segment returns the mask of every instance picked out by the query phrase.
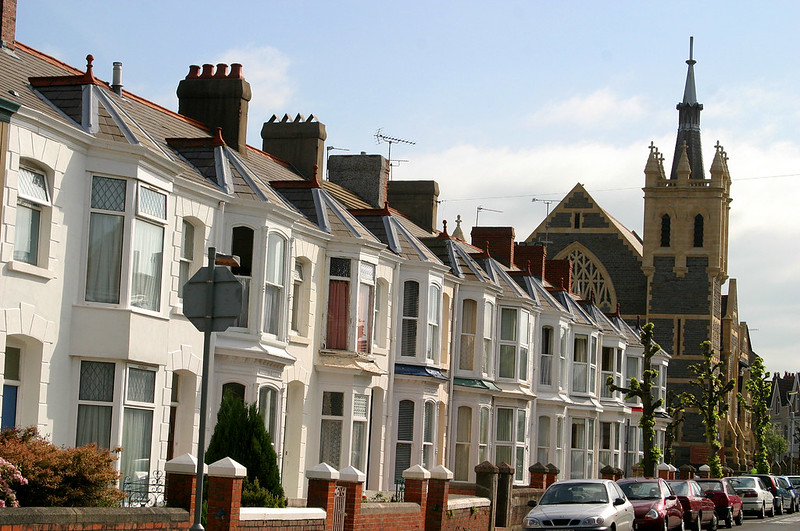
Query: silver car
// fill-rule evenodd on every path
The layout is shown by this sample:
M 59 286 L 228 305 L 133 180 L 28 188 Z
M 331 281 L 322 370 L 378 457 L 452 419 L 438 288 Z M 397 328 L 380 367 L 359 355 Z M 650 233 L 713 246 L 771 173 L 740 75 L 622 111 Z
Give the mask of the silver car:
M 746 513 L 754 513 L 762 520 L 767 513 L 773 517 L 775 513 L 774 504 L 774 496 L 765 486 L 760 478 L 754 476 L 730 477 L 729 482 L 741 499 L 743 504 L 742 511 Z
M 527 530 L 544 528 L 548 530 L 580 530 L 605 531 L 613 528 L 617 531 L 634 531 L 634 508 L 618 485 L 611 480 L 595 479 L 580 480 L 558 481 L 549 487 L 538 503 L 534 501 L 528 502 L 532 509 L 523 520 L 523 529 Z

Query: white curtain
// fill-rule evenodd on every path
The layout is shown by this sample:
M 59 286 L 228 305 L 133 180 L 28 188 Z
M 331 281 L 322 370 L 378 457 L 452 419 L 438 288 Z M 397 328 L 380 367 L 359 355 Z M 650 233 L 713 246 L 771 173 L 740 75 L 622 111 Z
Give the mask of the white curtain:
M 151 450 L 153 410 L 124 408 L 122 452 L 120 460 L 122 477 L 135 481 L 145 479 L 149 475 Z
M 39 210 L 21 204 L 17 204 L 14 250 L 13 259 L 35 265 L 37 264 L 40 217 Z
M 163 240 L 163 227 L 140 221 L 137 224 L 134 237 L 132 290 L 131 297 L 131 305 L 141 308 L 158 311 L 160 304 Z
M 95 443 L 102 447 L 106 448 L 110 448 L 110 440 L 112 409 L 112 406 L 104 406 L 79 404 L 78 408 L 77 427 L 76 446 L 81 446 L 87 444 Z
M 115 215 L 92 213 L 90 222 L 87 267 L 86 301 L 118 303 L 119 299 L 120 276 L 122 255 L 123 217 Z

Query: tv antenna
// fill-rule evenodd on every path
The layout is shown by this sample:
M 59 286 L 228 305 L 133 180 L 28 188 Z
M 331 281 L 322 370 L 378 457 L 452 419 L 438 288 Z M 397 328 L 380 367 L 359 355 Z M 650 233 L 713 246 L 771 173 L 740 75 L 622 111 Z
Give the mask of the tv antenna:
M 557 201 L 553 200 L 544 200 L 533 197 L 531 202 L 540 202 L 545 204 L 547 212 L 545 220 L 545 239 L 538 242 L 541 243 L 545 245 L 545 246 L 552 242 L 549 239 L 549 219 L 550 205 Z
M 411 145 L 415 145 L 415 142 L 412 141 L 389 136 L 382 133 L 382 128 L 379 128 L 376 133 L 375 136 L 378 145 L 384 142 L 388 143 L 388 162 L 390 169 L 390 173 L 389 178 L 391 181 L 391 173 L 392 161 L 391 156 L 392 144 L 397 143 L 402 143 Z
M 500 213 L 504 212 L 502 211 L 489 208 L 481 206 L 478 206 L 476 210 L 476 219 L 475 226 L 479 226 L 478 221 L 480 212 L 482 211 L 486 211 Z

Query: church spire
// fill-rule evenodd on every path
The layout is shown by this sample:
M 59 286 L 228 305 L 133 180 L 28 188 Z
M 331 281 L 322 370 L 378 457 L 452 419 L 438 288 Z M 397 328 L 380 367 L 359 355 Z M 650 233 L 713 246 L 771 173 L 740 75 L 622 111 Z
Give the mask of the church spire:
M 676 107 L 679 112 L 679 125 L 670 179 L 676 179 L 678 166 L 681 156 L 684 143 L 686 144 L 687 154 L 691 171 L 690 179 L 704 179 L 704 172 L 700 131 L 700 113 L 704 106 L 697 101 L 694 68 L 696 62 L 693 58 L 693 37 L 690 37 L 690 47 L 689 58 L 686 62 L 688 67 L 683 99 Z

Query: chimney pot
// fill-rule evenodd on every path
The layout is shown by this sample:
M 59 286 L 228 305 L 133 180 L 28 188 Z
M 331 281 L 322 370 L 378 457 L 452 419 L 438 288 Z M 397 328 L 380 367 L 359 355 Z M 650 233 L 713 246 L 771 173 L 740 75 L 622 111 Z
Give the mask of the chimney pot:
M 112 87 L 113 91 L 117 94 L 121 94 L 123 84 L 122 83 L 122 62 L 113 62 Z
M 230 78 L 244 79 L 242 71 L 242 65 L 238 63 L 235 63 L 231 64 L 231 70 L 229 75 L 227 76 Z
M 200 78 L 205 79 L 212 78 L 214 70 L 214 65 L 210 64 L 204 64 L 202 67 L 202 73 L 200 74 Z
M 187 75 L 185 79 L 194 79 L 199 77 L 201 68 L 199 65 L 190 65 L 189 69 L 189 73 Z
M 228 65 L 223 63 L 218 63 L 217 66 L 216 71 L 214 75 L 215 78 L 223 78 L 227 77 L 227 73 Z

